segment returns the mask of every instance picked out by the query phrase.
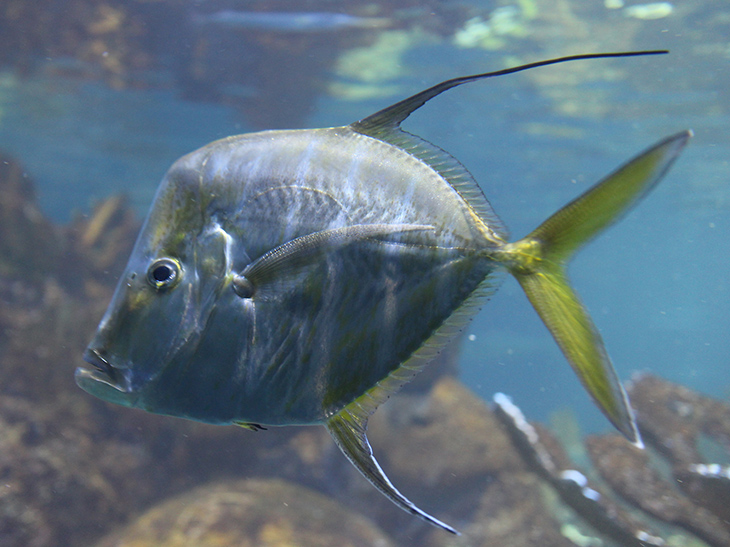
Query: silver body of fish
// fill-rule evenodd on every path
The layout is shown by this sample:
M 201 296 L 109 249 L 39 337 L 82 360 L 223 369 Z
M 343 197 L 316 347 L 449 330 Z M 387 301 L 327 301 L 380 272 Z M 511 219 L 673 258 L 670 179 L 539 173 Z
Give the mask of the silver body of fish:
M 259 12 L 247 11 L 223 10 L 217 12 L 193 15 L 192 19 L 196 24 L 223 27 L 234 29 L 250 29 L 289 32 L 318 32 L 357 28 L 370 29 L 386 27 L 390 25 L 390 20 L 386 18 L 372 17 L 364 17 L 342 13 L 330 12 Z
M 102 323 L 96 345 L 121 349 L 113 354 L 122 396 L 131 404 L 163 413 L 218 423 L 242 420 L 273 425 L 318 423 L 329 418 L 404 362 L 453 312 L 473 292 L 495 266 L 485 251 L 491 241 L 479 232 L 489 230 L 436 172 L 404 151 L 346 128 L 265 132 L 224 139 L 182 158 L 171 168 L 158 193 L 152 213 L 140 237 L 110 313 Z M 259 274 L 244 271 L 269 251 L 306 235 L 361 226 L 383 227 L 379 231 L 353 240 L 328 241 L 310 251 L 314 254 L 280 263 Z M 174 257 L 180 264 L 180 280 L 174 288 L 159 291 L 149 283 L 145 271 L 157 257 Z M 231 286 L 238 272 L 255 286 L 251 298 L 241 298 Z M 154 308 L 131 308 L 145 292 L 157 299 Z M 413 321 L 414 304 L 422 317 Z
M 684 131 L 653 146 L 564 208 L 523 239 L 512 243 L 472 176 L 458 161 L 433 145 L 400 129 L 400 123 L 428 100 L 457 85 L 506 71 L 445 81 L 349 126 L 322 129 L 261 132 L 221 139 L 176 161 L 164 178 L 108 310 L 84 357 L 93 366 L 77 368 L 76 383 L 101 399 L 154 412 L 218 424 L 238 424 L 253 430 L 268 425 L 324 424 L 350 461 L 396 505 L 452 533 L 457 531 L 416 507 L 391 484 L 374 458 L 365 432 L 369 415 L 439 353 L 484 302 L 499 270 L 509 270 L 518 280 L 592 397 L 615 426 L 634 442 L 640 442 L 628 401 L 590 318 L 569 286 L 563 267 L 577 248 L 619 217 L 656 185 L 691 135 Z M 567 58 L 518 67 L 513 71 L 575 58 Z

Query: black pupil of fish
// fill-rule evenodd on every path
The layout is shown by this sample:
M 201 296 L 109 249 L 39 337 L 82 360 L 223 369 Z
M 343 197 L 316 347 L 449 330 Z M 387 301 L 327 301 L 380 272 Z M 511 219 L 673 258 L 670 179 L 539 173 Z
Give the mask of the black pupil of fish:
M 153 279 L 158 282 L 165 282 L 170 280 L 174 278 L 174 270 L 168 265 L 158 265 L 153 271 L 152 274 Z

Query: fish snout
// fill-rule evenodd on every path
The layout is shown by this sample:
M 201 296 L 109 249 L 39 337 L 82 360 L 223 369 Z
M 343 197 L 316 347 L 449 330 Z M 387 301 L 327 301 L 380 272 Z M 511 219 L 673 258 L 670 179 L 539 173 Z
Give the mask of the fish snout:
M 75 378 L 77 385 L 91 394 L 108 401 L 129 405 L 128 397 L 131 393 L 130 383 L 128 377 L 128 369 L 118 368 L 111 364 L 109 360 L 104 356 L 104 352 L 90 345 L 84 353 L 83 358 L 91 367 L 78 367 L 75 372 Z
M 95 367 L 96 371 L 113 379 L 118 375 L 116 370 L 102 354 L 99 350 L 91 347 L 88 347 L 84 353 L 83 360 Z

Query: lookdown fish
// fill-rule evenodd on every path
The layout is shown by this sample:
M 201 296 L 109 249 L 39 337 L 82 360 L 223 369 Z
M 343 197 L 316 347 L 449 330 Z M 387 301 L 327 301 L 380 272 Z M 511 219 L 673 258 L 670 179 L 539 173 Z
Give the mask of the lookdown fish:
M 86 391 L 109 402 L 214 424 L 236 424 L 255 431 L 270 426 L 324 424 L 346 457 L 380 491 L 401 508 L 455 534 L 454 529 L 421 510 L 395 488 L 374 458 L 366 433 L 368 419 L 378 406 L 429 363 L 478 310 L 493 289 L 495 273 L 506 268 L 518 281 L 598 407 L 630 441 L 641 443 L 632 412 L 597 329 L 568 282 L 565 266 L 575 251 L 632 207 L 658 183 L 692 134 L 685 130 L 652 146 L 554 214 L 524 238 L 513 243 L 470 173 L 456 159 L 434 145 L 401 129 L 400 124 L 413 112 L 447 89 L 481 79 L 572 60 L 663 53 L 657 51 L 576 55 L 445 81 L 348 126 L 319 129 L 268 131 L 234 136 L 214 142 L 175 161 L 163 180 L 108 309 L 83 357 L 91 366 L 76 369 L 76 383 Z
M 192 19 L 195 24 L 237 29 L 250 29 L 289 32 L 316 32 L 358 28 L 367 29 L 383 28 L 389 26 L 391 22 L 388 18 L 376 17 L 365 17 L 333 12 L 263 12 L 224 10 L 206 14 L 193 14 Z

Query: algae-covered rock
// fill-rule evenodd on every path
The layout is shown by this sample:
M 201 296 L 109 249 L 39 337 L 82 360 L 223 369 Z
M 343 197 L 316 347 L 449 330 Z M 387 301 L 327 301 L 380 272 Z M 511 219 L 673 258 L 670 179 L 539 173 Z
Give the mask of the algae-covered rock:
M 601 537 L 614 540 L 617 544 L 627 547 L 645 547 L 665 545 L 663 539 L 648 531 L 643 523 L 602 492 L 596 489 L 595 481 L 590 479 L 575 467 L 564 449 L 555 437 L 542 427 L 528 422 L 518 407 L 505 394 L 498 394 L 494 396 L 495 404 L 495 414 L 503 425 L 526 464 L 536 475 L 544 479 L 564 503 L 570 508 Z M 567 537 L 572 537 L 582 545 L 591 545 L 595 543 L 582 543 L 600 539 L 587 536 L 571 523 L 563 526 L 560 531 Z
M 192 545 L 199 547 L 217 547 L 221 546 L 254 547 L 324 547 L 328 546 L 355 547 L 387 547 L 394 544 L 376 525 L 365 518 L 344 509 L 334 501 L 305 488 L 279 480 L 252 479 L 228 483 L 203 486 L 153 508 L 124 530 L 114 533 L 98 543 L 98 547 L 184 547 Z
M 635 375 L 628 389 L 641 431 L 647 440 L 675 465 L 685 466 L 702 461 L 698 445 L 701 435 L 707 435 L 725 446 L 730 446 L 730 405 L 703 395 L 688 388 L 665 380 L 650 374 Z
M 446 376 L 439 379 L 428 392 L 416 395 L 400 394 L 384 405 L 371 417 L 369 435 L 375 454 L 396 486 L 413 501 L 442 520 L 462 531 L 471 519 L 484 493 L 506 472 L 524 469 L 521 460 L 485 403 L 455 378 Z M 388 530 L 406 528 L 409 533 L 398 536 L 399 544 L 421 545 L 426 536 L 432 537 L 432 530 L 405 513 L 380 504 L 380 500 L 372 499 L 367 514 L 376 515 L 378 523 L 387 523 Z M 435 530 L 442 540 L 453 539 L 442 531 Z M 357 495 L 368 499 L 371 495 L 363 491 Z M 377 494 L 368 484 L 360 481 L 365 486 Z
M 57 227 L 45 217 L 38 206 L 33 183 L 19 163 L 0 152 L 0 361 L 0 387 L 2 392 L 47 401 L 65 391 L 79 394 L 73 380 L 73 362 L 80 363 L 80 356 L 112 293 L 116 278 L 106 272 L 109 268 L 120 272 L 140 224 L 122 198 L 112 197 L 99 204 L 89 216 L 77 218 L 70 227 Z
M 152 474 L 152 454 L 147 447 L 118 439 L 102 437 L 100 424 L 84 420 L 89 413 L 83 406 L 56 404 L 34 404 L 24 399 L 0 394 L 0 531 L 0 545 L 46 547 L 61 545 L 82 545 L 97 536 L 99 530 L 123 521 L 136 509 L 143 507 L 155 494 L 156 483 Z
M 674 473 L 677 482 L 681 485 L 682 489 L 696 504 L 706 508 L 722 520 L 726 528 L 730 529 L 730 466 L 722 466 L 718 464 L 692 464 L 684 468 L 676 469 Z
M 712 546 L 725 546 L 730 544 L 730 533 L 724 528 L 722 520 L 703 507 L 693 504 L 691 500 L 683 495 L 649 465 L 649 458 L 648 454 L 617 435 L 590 436 L 586 441 L 588 451 L 596 467 L 606 482 L 626 500 L 656 518 L 679 526 L 690 531 Z
M 88 544 L 107 528 L 122 522 L 166 491 L 160 487 L 168 478 L 169 467 L 155 467 L 154 443 L 141 442 L 131 424 L 117 418 L 110 407 L 86 397 L 74 384 L 73 370 L 113 290 L 114 277 L 102 273 L 105 255 L 127 254 L 139 225 L 125 205 L 100 206 L 87 218 L 79 218 L 71 228 L 54 225 L 42 214 L 36 202 L 33 185 L 20 164 L 0 154 L 0 354 L 0 545 L 37 547 Z
M 125 530 L 108 537 L 102 545 L 451 545 L 525 547 L 533 545 L 568 546 L 564 532 L 581 516 L 595 526 L 601 538 L 617 538 L 616 532 L 592 518 L 586 508 L 597 508 L 628 533 L 643 545 L 649 545 L 643 526 L 623 518 L 609 498 L 575 470 L 557 440 L 535 427 L 543 452 L 549 455 L 549 469 L 527 465 L 517 442 L 503 431 L 493 411 L 454 378 L 457 350 L 452 346 L 415 382 L 372 416 L 369 429 L 374 451 L 397 487 L 417 504 L 465 533 L 457 539 L 396 508 L 349 465 L 323 427 L 278 428 L 258 433 L 175 420 L 111 406 L 87 397 L 74 385 L 72 371 L 113 290 L 114 276 L 106 271 L 121 271 L 139 224 L 121 198 L 111 197 L 66 227 L 55 226 L 40 214 L 31 185 L 20 166 L 8 159 L 0 167 L 0 248 L 6 269 L 0 268 L 0 519 L 0 544 L 27 546 L 86 545 L 168 495 L 217 480 L 233 484 L 203 487 L 159 505 Z M 653 377 L 636 378 L 630 389 L 644 436 L 671 462 L 687 496 L 669 489 L 642 454 L 622 453 L 626 443 L 606 446 L 594 441 L 604 479 L 631 501 L 637 513 L 671 513 L 669 520 L 690 529 L 714 545 L 727 545 L 727 532 L 719 521 L 727 518 L 727 486 L 724 468 L 702 464 L 700 443 L 712 438 L 721 449 L 730 437 L 729 406 Z M 546 500 L 540 476 L 564 497 L 569 486 L 582 506 L 567 525 Z

